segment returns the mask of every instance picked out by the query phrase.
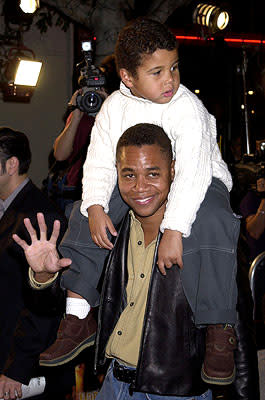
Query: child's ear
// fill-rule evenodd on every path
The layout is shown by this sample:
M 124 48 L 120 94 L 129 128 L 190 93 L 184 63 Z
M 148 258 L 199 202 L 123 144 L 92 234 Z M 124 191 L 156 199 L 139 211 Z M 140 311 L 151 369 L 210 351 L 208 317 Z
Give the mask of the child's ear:
M 122 82 L 129 88 L 131 88 L 133 85 L 133 80 L 131 75 L 126 69 L 122 68 L 121 67 L 120 71 L 119 71 Z

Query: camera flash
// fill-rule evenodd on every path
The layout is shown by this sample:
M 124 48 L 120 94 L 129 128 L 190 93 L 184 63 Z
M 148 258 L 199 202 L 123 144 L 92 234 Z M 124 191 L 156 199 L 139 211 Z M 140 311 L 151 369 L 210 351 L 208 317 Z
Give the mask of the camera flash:
M 91 42 L 89 41 L 83 41 L 82 44 L 82 50 L 85 51 L 91 51 L 92 49 Z

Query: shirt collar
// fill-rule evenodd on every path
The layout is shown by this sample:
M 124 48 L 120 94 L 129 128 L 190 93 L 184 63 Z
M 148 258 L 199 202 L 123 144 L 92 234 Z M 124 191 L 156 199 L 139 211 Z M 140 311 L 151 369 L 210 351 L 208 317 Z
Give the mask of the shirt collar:
M 1 199 L 4 209 L 5 212 L 15 198 L 24 187 L 29 181 L 29 178 L 27 177 L 11 194 L 8 198 L 3 201 Z

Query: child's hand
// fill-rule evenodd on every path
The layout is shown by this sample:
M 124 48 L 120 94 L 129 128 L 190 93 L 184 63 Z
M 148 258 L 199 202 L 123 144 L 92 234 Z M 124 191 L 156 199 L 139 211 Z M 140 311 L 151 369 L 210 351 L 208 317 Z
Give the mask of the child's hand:
M 95 244 L 101 248 L 103 248 L 111 250 L 113 247 L 113 245 L 108 238 L 107 233 L 107 229 L 113 236 L 117 236 L 117 233 L 114 227 L 110 218 L 104 211 L 102 206 L 98 205 L 94 205 L 90 207 L 89 206 L 88 210 L 88 218 L 91 237 Z
M 183 266 L 182 257 L 183 249 L 182 240 L 182 236 L 181 232 L 166 229 L 163 235 L 158 248 L 158 259 L 157 263 L 160 271 L 163 275 L 166 275 L 166 268 L 171 268 L 173 264 L 177 264 L 182 270 Z

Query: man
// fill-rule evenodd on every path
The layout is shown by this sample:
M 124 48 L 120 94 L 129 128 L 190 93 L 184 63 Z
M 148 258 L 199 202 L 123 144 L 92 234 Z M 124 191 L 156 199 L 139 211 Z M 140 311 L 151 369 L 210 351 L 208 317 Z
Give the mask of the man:
M 240 204 L 240 210 L 245 220 L 245 229 L 246 239 L 249 249 L 251 262 L 260 254 L 265 250 L 265 172 L 264 167 L 259 169 L 256 180 L 256 190 L 252 190 L 247 193 L 242 200 Z
M 103 365 L 109 357 L 112 361 L 97 399 L 102 400 L 150 400 L 212 399 L 211 392 L 201 378 L 201 368 L 204 356 L 205 340 L 205 329 L 196 328 L 192 318 L 192 312 L 184 293 L 181 280 L 182 274 L 176 265 L 167 270 L 166 276 L 161 274 L 156 264 L 158 246 L 160 238 L 159 227 L 163 217 L 170 187 L 174 174 L 174 164 L 170 142 L 162 128 L 149 124 L 140 124 L 128 129 L 119 140 L 117 148 L 117 165 L 120 191 L 123 198 L 132 209 L 123 222 L 107 265 L 103 284 L 96 347 L 96 365 Z M 247 329 L 251 315 L 245 305 L 244 315 L 236 326 L 238 345 L 235 355 L 237 375 L 232 387 L 232 399 L 259 400 L 256 352 L 251 340 L 251 331 Z M 57 225 L 49 241 L 44 237 L 39 242 L 34 240 L 35 234 L 28 219 L 26 225 L 33 241 L 31 246 L 16 236 L 13 238 L 23 247 L 30 266 L 35 272 L 35 281 L 40 282 L 51 278 L 53 273 L 61 269 L 56 257 L 55 247 L 48 249 L 48 245 L 55 243 L 59 230 Z M 39 259 L 32 260 L 31 254 L 38 254 L 38 249 L 47 247 L 48 255 L 54 262 L 43 262 Z M 40 230 L 46 230 L 43 217 L 40 221 Z M 184 261 L 186 256 L 184 243 Z
M 24 217 L 30 216 L 33 224 L 37 227 L 36 214 L 40 212 L 45 213 L 48 227 L 48 231 L 52 231 L 54 219 L 60 219 L 63 233 L 66 228 L 66 221 L 35 185 L 31 181 L 27 175 L 31 160 L 31 153 L 27 137 L 22 133 L 6 127 L 0 127 L 0 264 L 0 302 L 1 306 L 0 321 L 0 398 L 14 398 L 15 394 L 21 395 L 21 383 L 28 384 L 38 364 L 39 354 L 50 345 L 55 336 L 61 315 L 60 306 L 56 311 L 53 307 L 47 312 L 41 313 L 41 304 L 35 305 L 28 296 L 27 284 L 28 278 L 27 274 L 28 265 L 23 252 L 19 246 L 12 240 L 12 234 L 17 233 L 25 239 L 29 237 L 24 225 Z M 16 325 L 25 330 L 25 335 L 19 339 L 15 335 Z M 45 290 L 41 293 L 42 299 L 41 303 L 46 301 Z

